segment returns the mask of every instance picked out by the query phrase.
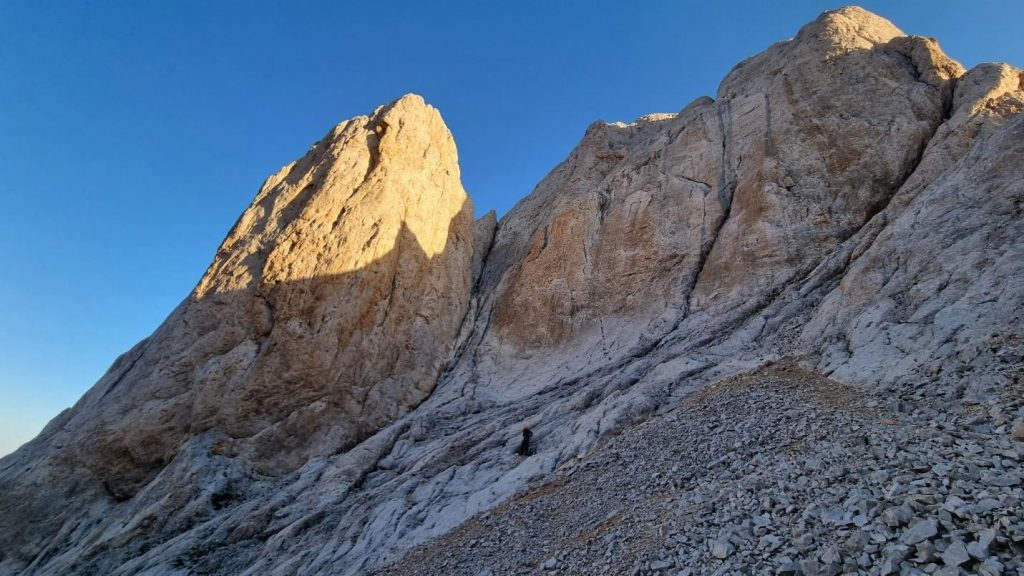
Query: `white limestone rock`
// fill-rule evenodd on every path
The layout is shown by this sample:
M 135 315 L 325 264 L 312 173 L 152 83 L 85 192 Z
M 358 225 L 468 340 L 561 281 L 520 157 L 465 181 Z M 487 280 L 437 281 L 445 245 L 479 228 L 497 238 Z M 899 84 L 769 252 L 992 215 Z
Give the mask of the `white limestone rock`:
M 0 573 L 361 574 L 565 471 L 625 427 L 676 406 L 706 386 L 789 355 L 814 372 L 868 391 L 950 402 L 986 402 L 1019 385 L 1000 363 L 1024 344 L 1019 311 L 1024 309 L 1024 124 L 1021 73 L 1008 65 L 982 65 L 968 72 L 942 54 L 934 40 L 905 36 L 890 23 L 857 7 L 824 13 L 794 36 L 739 64 L 722 83 L 717 100 L 702 97 L 676 114 L 648 115 L 631 124 L 595 122 L 575 150 L 497 224 L 491 214 L 476 223 L 458 178 L 454 146 L 437 113 L 414 96 L 339 126 L 303 159 L 271 178 L 225 242 L 197 289 L 153 336 L 126 354 L 77 406 L 56 418 L 36 440 L 0 463 Z M 524 459 L 514 453 L 523 423 L 533 429 L 536 454 Z

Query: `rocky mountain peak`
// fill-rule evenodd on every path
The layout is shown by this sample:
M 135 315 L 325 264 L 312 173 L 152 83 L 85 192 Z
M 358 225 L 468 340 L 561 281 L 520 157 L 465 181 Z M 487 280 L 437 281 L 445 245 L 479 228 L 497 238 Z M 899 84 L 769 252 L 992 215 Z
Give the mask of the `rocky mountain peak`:
M 469 302 L 473 248 L 472 206 L 460 182 L 455 143 L 438 113 L 418 96 L 408 95 L 372 113 L 340 123 L 301 158 L 267 179 L 254 200 L 229 233 L 197 287 L 153 335 L 122 357 L 89 393 L 38 440 L 10 457 L 37 461 L 93 488 L 95 498 L 131 499 L 175 465 L 185 465 L 198 450 L 208 458 L 229 457 L 264 474 L 277 475 L 293 470 L 311 460 L 347 450 L 430 395 Z M 20 507 L 21 491 L 6 491 L 3 505 Z M 33 496 L 36 505 L 61 507 L 60 500 Z
M 966 71 L 928 38 L 909 36 L 862 8 L 826 12 L 795 35 L 738 64 L 721 83 L 716 100 L 700 97 L 676 114 L 647 115 L 630 124 L 594 122 L 573 151 L 500 221 L 492 211 L 477 220 L 460 180 L 455 143 L 437 111 L 413 94 L 338 125 L 301 158 L 269 178 L 224 241 L 196 288 L 154 334 L 121 357 L 76 406 L 57 417 L 38 438 L 0 463 L 0 573 L 71 574 L 205 573 L 216 574 L 514 573 L 526 567 L 571 573 L 695 571 L 699 573 L 897 573 L 959 566 L 989 574 L 1021 570 L 1020 449 L 1007 434 L 1024 428 L 1023 384 L 1024 234 L 1024 76 L 1010 65 L 988 64 Z M 521 543 L 518 534 L 541 534 L 558 552 Z M 517 454 L 523 424 L 533 431 L 531 450 Z
M 835 44 L 837 48 L 851 49 L 852 47 L 869 48 L 874 45 L 887 42 L 897 37 L 906 36 L 906 34 L 887 19 L 858 6 L 846 6 L 833 10 L 824 12 L 816 19 L 802 28 L 797 37 L 799 39 L 804 36 L 825 39 Z

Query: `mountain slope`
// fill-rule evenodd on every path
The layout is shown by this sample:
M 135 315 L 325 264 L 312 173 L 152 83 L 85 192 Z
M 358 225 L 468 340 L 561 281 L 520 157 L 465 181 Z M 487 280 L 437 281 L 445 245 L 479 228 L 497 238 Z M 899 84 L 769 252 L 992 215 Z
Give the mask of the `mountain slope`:
M 1024 451 L 1006 432 L 1005 413 L 994 413 L 1004 424 L 993 426 L 980 410 L 943 406 L 939 411 L 909 396 L 872 392 L 845 386 L 785 360 L 750 373 L 712 384 L 667 413 L 626 430 L 583 459 L 561 468 L 551 483 L 514 498 L 376 572 L 393 576 L 435 573 L 484 575 L 526 573 L 571 574 L 819 574 L 899 572 L 901 562 L 921 568 L 953 557 L 982 574 L 1019 573 L 1024 526 L 1018 512 L 1021 477 L 1017 464 Z M 910 546 L 911 528 L 921 522 L 936 524 L 935 535 Z M 999 403 L 1004 410 L 1024 407 L 1024 386 L 1018 386 Z M 1005 363 L 1005 373 L 1021 372 L 1020 361 Z M 969 558 L 954 555 L 962 548 Z
M 1024 308 L 1024 93 L 1020 71 L 1002 64 L 965 70 L 943 54 L 934 40 L 904 35 L 892 24 L 857 7 L 824 13 L 793 37 L 738 65 L 723 81 L 716 99 L 700 98 L 677 114 L 650 115 L 630 125 L 595 123 L 575 150 L 498 224 L 490 215 L 473 224 L 447 129 L 435 111 L 413 96 L 341 125 L 299 162 L 271 178 L 229 236 L 197 289 L 154 335 L 129 352 L 71 411 L 56 418 L 38 438 L 0 462 L 0 571 L 7 573 L 360 574 L 382 566 L 474 517 L 604 456 L 632 425 L 692 404 L 694 392 L 734 377 L 756 389 L 763 366 L 790 356 L 819 390 L 833 386 L 854 398 L 901 399 L 925 419 L 949 412 L 951 423 L 971 421 L 971 406 L 982 404 L 1002 437 L 1020 412 L 1020 310 Z M 524 460 L 513 453 L 523 423 L 532 427 L 538 453 Z M 624 550 L 612 565 L 625 568 L 662 545 L 654 541 Z M 750 459 L 778 453 L 791 431 L 781 426 Z M 696 427 L 678 441 L 717 446 L 719 431 Z M 726 564 L 691 551 L 694 569 L 721 570 Z M 580 514 L 598 514 L 606 502 L 595 493 Z M 821 427 L 847 422 L 814 412 Z M 879 571 L 884 554 L 855 569 Z M 764 405 L 775 406 L 789 393 L 784 385 Z M 569 496 L 587 485 L 548 487 Z M 1003 533 L 995 550 L 1014 551 Z M 574 570 L 599 571 L 581 558 Z M 1006 498 L 1024 497 L 1010 484 Z

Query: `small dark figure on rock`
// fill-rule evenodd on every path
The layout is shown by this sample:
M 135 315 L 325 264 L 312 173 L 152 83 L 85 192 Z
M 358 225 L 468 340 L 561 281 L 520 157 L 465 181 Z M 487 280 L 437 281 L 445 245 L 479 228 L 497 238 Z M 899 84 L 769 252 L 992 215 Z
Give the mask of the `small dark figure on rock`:
M 517 453 L 522 456 L 528 456 L 534 453 L 530 446 L 530 440 L 532 436 L 532 432 L 527 425 L 522 427 L 522 440 Z

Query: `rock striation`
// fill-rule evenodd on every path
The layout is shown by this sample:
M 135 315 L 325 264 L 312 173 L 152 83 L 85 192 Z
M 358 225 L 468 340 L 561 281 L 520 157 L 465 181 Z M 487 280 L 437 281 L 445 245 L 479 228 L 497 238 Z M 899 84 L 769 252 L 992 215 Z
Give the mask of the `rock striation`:
M 788 39 L 737 65 L 712 98 L 700 98 L 678 112 L 590 126 L 578 147 L 499 222 L 492 212 L 476 221 L 460 182 L 454 144 L 438 113 L 413 95 L 341 124 L 303 158 L 270 178 L 229 235 L 197 288 L 152 336 L 124 355 L 81 401 L 0 466 L 0 573 L 213 574 L 514 573 L 518 570 L 585 572 L 917 573 L 1019 570 L 1024 521 L 1018 513 L 1021 407 L 1024 278 L 1024 74 L 1005 63 L 966 69 L 944 55 L 934 39 L 905 35 L 889 22 L 858 7 L 826 12 Z M 525 550 L 510 558 L 489 540 L 497 516 L 529 533 L 544 533 L 550 551 Z M 540 486 L 556 495 L 537 504 L 575 507 L 557 534 L 528 514 Z M 587 470 L 623 473 L 657 498 L 639 501 Z M 866 471 L 857 499 L 826 489 L 858 464 Z M 838 394 L 863 412 L 826 409 L 807 399 L 807 382 L 815 394 Z M 532 427 L 538 453 L 525 459 L 513 454 L 522 424 Z M 595 521 L 613 547 L 578 546 Z M 771 486 L 783 494 L 766 503 L 744 496 Z M 772 411 L 763 436 L 751 431 L 758 410 Z M 873 541 L 863 555 L 844 549 L 853 537 Z M 643 523 L 673 532 L 649 538 Z M 638 508 L 660 501 L 657 519 Z M 628 467 L 609 460 L 610 454 L 628 454 Z M 711 505 L 695 519 L 686 510 Z M 644 450 L 676 444 L 661 455 Z

